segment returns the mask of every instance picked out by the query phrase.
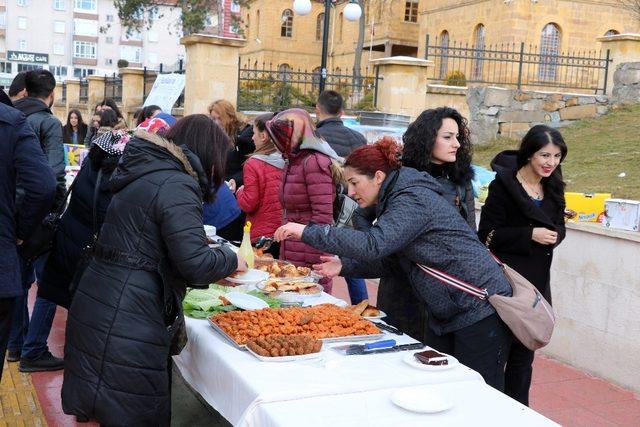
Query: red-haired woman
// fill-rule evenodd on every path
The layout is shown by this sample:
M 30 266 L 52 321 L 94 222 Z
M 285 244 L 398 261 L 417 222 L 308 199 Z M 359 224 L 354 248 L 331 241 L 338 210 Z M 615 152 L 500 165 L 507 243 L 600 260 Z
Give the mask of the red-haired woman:
M 442 352 L 453 355 L 466 365 L 479 372 L 488 384 L 500 390 L 504 388 L 504 366 L 511 337 L 510 332 L 489 303 L 448 287 L 423 272 L 416 263 L 442 270 L 467 282 L 486 289 L 491 294 L 511 295 L 511 289 L 500 268 L 453 205 L 442 197 L 442 187 L 427 173 L 401 166 L 398 159 L 399 147 L 392 139 L 384 138 L 375 144 L 358 148 L 346 159 L 345 170 L 350 195 L 362 208 L 375 207 L 375 222 L 365 231 L 315 224 L 305 225 L 290 223 L 279 228 L 274 236 L 279 240 L 294 238 L 321 250 L 338 255 L 339 258 L 323 257 L 323 263 L 314 266 L 317 272 L 328 277 L 342 276 L 371 278 L 388 276 L 399 270 L 408 277 L 415 292 L 424 301 L 428 315 L 431 336 L 426 344 Z

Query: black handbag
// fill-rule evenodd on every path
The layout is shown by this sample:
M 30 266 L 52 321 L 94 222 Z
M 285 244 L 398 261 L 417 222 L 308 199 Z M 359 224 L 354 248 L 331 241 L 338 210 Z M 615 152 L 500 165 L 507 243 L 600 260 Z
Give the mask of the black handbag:
M 69 197 L 76 181 L 75 178 L 66 192 L 63 200 L 57 210 L 48 214 L 39 225 L 38 224 L 33 232 L 22 244 L 18 246 L 18 254 L 26 261 L 31 262 L 50 251 L 52 248 L 54 237 L 58 228 Z
M 97 228 L 97 205 L 101 182 L 102 176 L 102 169 L 99 169 L 97 174 L 96 183 L 94 190 L 92 208 L 92 229 L 91 240 L 86 246 L 82 248 L 76 266 L 73 277 L 69 285 L 69 291 L 71 299 L 72 299 L 75 292 L 85 271 L 93 257 L 95 244 L 97 240 L 99 231 Z

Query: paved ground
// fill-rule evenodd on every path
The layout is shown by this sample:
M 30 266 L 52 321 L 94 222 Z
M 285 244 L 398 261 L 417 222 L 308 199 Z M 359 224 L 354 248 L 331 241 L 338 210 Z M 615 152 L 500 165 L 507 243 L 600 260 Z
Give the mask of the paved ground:
M 640 396 L 556 361 L 537 355 L 534 364 L 534 374 L 531 398 L 532 408 L 564 426 L 625 426 L 633 427 L 640 426 Z M 62 372 L 27 374 L 19 373 L 15 363 L 6 363 L 4 376 L 0 385 L 0 427 L 11 426 L 76 426 L 75 419 L 62 413 L 60 398 L 60 390 L 62 383 Z M 196 427 L 204 426 L 225 427 L 230 425 L 218 414 L 207 407 L 182 379 L 178 372 L 173 373 L 173 426 Z M 52 353 L 62 355 L 64 340 L 64 325 L 66 321 L 66 311 L 59 308 L 49 342 Z M 344 282 L 339 280 L 334 286 L 334 296 L 348 300 L 348 296 Z M 370 300 L 375 301 L 377 286 L 369 282 Z M 98 426 L 91 422 L 79 426 Z

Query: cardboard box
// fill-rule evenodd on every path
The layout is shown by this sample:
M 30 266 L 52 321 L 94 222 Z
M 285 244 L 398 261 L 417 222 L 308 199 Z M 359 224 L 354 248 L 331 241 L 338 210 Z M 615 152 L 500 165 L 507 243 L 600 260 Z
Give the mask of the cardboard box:
M 602 222 L 605 210 L 605 200 L 611 199 L 611 193 L 588 193 L 566 192 L 565 194 L 566 208 L 575 211 L 577 214 L 575 221 L 586 222 Z
M 621 199 L 609 199 L 605 201 L 605 216 L 603 224 L 606 228 L 618 229 L 632 231 L 640 231 L 640 201 Z

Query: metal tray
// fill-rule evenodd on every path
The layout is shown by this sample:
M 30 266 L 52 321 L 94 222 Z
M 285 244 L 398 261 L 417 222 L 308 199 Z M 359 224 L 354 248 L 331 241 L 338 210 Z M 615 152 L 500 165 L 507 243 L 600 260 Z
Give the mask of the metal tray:
M 340 337 L 322 338 L 323 343 L 348 342 L 354 342 L 367 341 L 371 340 L 374 341 L 384 337 L 384 332 L 379 334 L 359 335 Z M 223 330 L 214 322 L 210 318 L 206 318 L 212 328 L 216 331 L 227 341 L 234 347 L 240 350 L 244 351 L 248 351 L 246 345 L 241 345 L 236 342 Z

